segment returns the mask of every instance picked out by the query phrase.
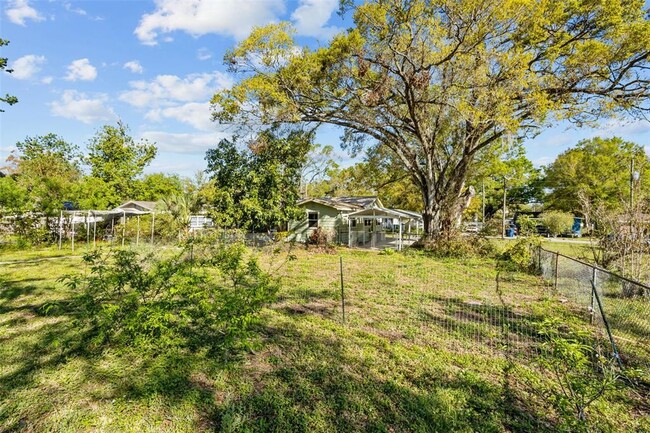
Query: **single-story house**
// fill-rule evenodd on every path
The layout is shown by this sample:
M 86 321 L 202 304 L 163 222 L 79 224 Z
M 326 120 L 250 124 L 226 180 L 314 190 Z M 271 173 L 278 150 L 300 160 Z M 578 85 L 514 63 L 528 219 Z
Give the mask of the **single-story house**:
M 401 248 L 403 242 L 402 229 L 405 223 L 413 223 L 417 226 L 421 220 L 421 216 L 414 212 L 389 209 L 385 208 L 378 197 L 372 196 L 335 197 L 313 198 L 301 200 L 297 205 L 305 210 L 303 218 L 289 223 L 290 238 L 298 242 L 304 242 L 308 240 L 311 234 L 319 228 L 327 234 L 329 241 L 350 246 L 363 246 L 372 247 L 389 246 L 392 241 L 397 248 Z M 399 238 L 392 239 L 386 235 L 394 231 L 395 224 L 398 228 Z
M 125 211 L 151 212 L 155 212 L 158 202 L 150 201 L 139 201 L 131 200 L 133 201 L 128 201 L 114 209 L 116 211 L 127 210 Z

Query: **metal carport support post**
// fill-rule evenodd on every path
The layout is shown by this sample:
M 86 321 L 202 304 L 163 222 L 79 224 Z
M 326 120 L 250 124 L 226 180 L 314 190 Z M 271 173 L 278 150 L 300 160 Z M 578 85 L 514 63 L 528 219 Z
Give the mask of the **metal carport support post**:
M 122 247 L 124 247 L 125 243 L 125 234 L 126 218 L 126 214 L 124 209 L 123 211 L 123 216 L 122 235 Z
M 63 224 L 62 220 L 63 216 L 63 211 L 60 212 L 59 223 L 59 236 L 58 249 L 61 250 L 62 246 L 62 234 Z
M 72 227 L 71 236 L 72 234 L 71 241 L 71 247 L 72 251 L 74 251 L 75 245 L 74 246 L 75 240 L 75 224 L 76 212 L 73 212 L 71 222 L 71 229 Z
M 140 230 L 140 215 L 137 215 L 137 225 L 136 242 L 136 246 L 140 245 L 139 244 Z
M 151 243 L 153 246 L 154 242 L 154 236 L 155 218 L 155 212 L 153 212 L 152 215 L 151 232 Z

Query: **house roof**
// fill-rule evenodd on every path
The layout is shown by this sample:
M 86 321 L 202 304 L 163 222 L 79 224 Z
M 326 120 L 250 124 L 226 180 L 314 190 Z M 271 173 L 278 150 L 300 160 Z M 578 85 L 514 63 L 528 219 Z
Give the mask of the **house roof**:
M 349 216 L 350 217 L 370 216 L 384 218 L 394 218 L 416 220 L 420 220 L 422 219 L 421 215 L 413 212 L 394 209 L 390 209 L 381 207 L 372 207 L 355 211 L 350 213 Z
M 311 198 L 302 200 L 298 202 L 298 206 L 307 203 L 312 202 L 331 207 L 337 210 L 346 211 L 352 211 L 366 208 L 377 204 L 381 205 L 381 203 L 376 196 L 346 196 L 342 197 L 333 197 Z
M 334 199 L 330 198 L 311 198 L 302 200 L 296 204 L 301 205 L 308 203 L 315 203 L 330 207 L 342 211 L 350 211 L 360 209 L 360 207 L 355 205 L 351 205 L 343 202 L 340 202 Z
M 129 201 L 125 203 L 124 203 L 116 208 L 117 209 L 122 209 L 136 207 L 142 208 L 149 211 L 154 211 L 156 207 L 157 202 L 149 201 Z

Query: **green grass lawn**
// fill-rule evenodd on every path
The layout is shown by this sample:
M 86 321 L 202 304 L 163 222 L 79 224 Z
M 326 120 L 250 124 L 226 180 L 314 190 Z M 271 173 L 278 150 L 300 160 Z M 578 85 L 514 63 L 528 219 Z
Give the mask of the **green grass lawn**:
M 77 323 L 69 302 L 74 293 L 58 280 L 62 275 L 86 271 L 80 258 L 72 256 L 53 260 L 8 264 L 0 269 L 0 431 L 102 431 L 157 432 L 232 431 L 319 432 L 346 431 L 401 432 L 419 431 L 446 432 L 542 432 L 569 431 L 554 408 L 548 390 L 555 382 L 535 364 L 540 341 L 536 326 L 548 315 L 559 317 L 570 327 L 583 327 L 583 316 L 554 298 L 549 288 L 535 277 L 521 274 L 497 274 L 492 262 L 481 260 L 438 260 L 418 254 L 382 254 L 342 249 L 333 254 L 301 251 L 279 271 L 284 279 L 278 302 L 264 310 L 253 349 L 223 353 L 173 351 L 154 353 L 128 347 L 92 350 L 84 343 L 86 330 Z M 630 387 L 622 382 L 588 409 L 589 422 L 605 432 L 650 431 L 647 389 Z M 52 250 L 1 253 L 0 262 L 54 255 Z M 339 256 L 343 257 L 346 324 L 342 320 Z

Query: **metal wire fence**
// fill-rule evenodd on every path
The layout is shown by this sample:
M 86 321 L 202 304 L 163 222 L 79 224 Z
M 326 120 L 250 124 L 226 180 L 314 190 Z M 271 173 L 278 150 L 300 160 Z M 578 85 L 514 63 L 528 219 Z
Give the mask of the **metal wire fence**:
M 283 269 L 284 289 L 279 307 L 292 313 L 317 315 L 336 320 L 343 320 L 344 311 L 346 324 L 357 329 L 402 342 L 443 348 L 460 356 L 483 355 L 486 359 L 511 357 L 528 360 L 538 356 L 544 338 L 540 333 L 540 327 L 545 318 L 544 313 L 552 302 L 550 286 L 537 277 L 520 273 L 500 272 L 494 267 L 480 262 L 463 264 L 452 262 L 437 265 L 427 257 L 415 256 L 400 259 L 401 255 L 357 253 L 342 258 L 333 254 L 308 254 L 289 264 Z
M 559 253 L 539 248 L 537 260 L 538 269 L 545 280 L 549 282 L 558 296 L 593 326 L 594 332 L 609 345 L 612 354 L 622 366 L 650 369 L 650 287 L 640 282 L 634 281 L 606 270 Z
M 494 266 L 481 261 L 461 263 L 457 261 L 438 262 L 416 255 L 403 260 L 396 254 L 349 253 L 342 258 L 335 254 L 306 254 L 283 268 L 284 290 L 278 307 L 292 313 L 316 315 L 334 320 L 345 320 L 347 325 L 395 341 L 437 347 L 459 355 L 480 356 L 485 359 L 508 358 L 526 362 L 537 359 L 545 350 L 543 343 L 548 340 L 543 331 L 545 322 L 551 317 L 590 334 L 589 341 L 605 354 L 611 355 L 622 366 L 650 370 L 650 294 L 647 287 L 577 260 L 542 249 L 537 253 L 536 262 L 542 277 L 518 272 L 501 272 Z

